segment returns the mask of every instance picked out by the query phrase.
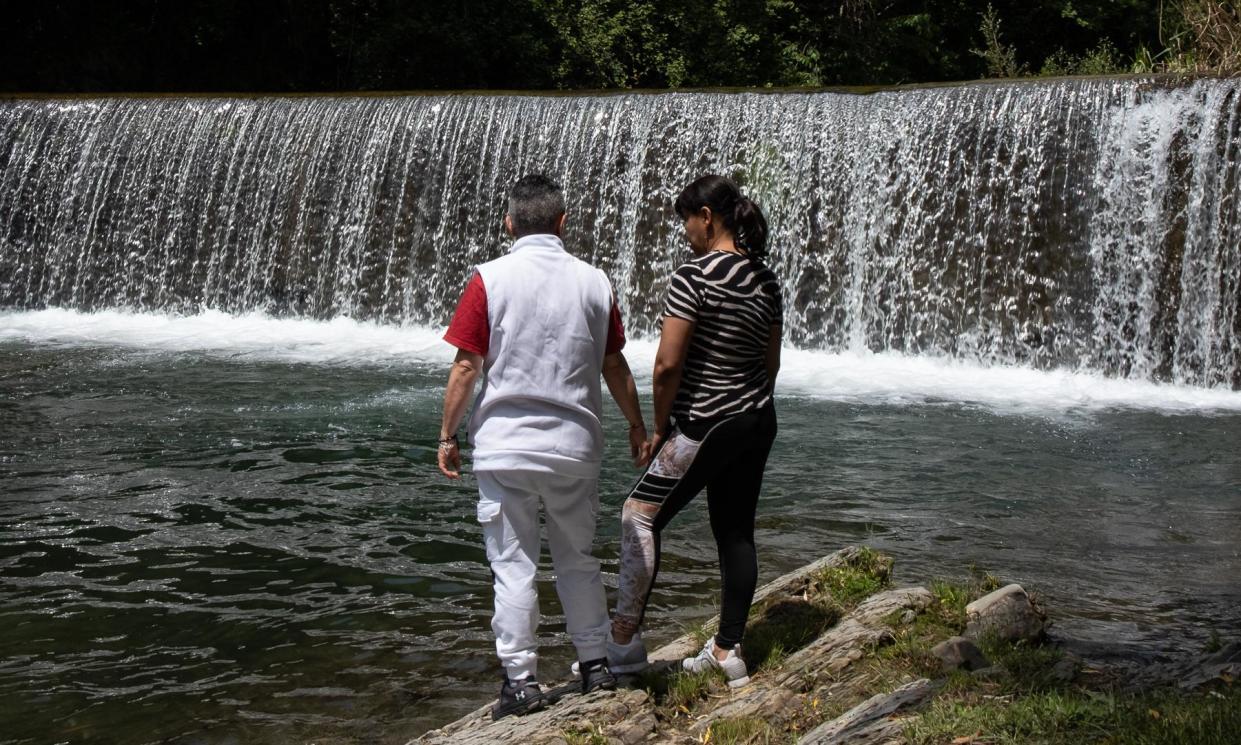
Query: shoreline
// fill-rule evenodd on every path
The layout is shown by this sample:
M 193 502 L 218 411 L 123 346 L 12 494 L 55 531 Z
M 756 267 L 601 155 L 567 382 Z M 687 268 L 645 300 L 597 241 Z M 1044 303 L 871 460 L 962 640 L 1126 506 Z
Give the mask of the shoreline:
M 753 682 L 731 692 L 716 675 L 680 673 L 680 658 L 693 655 L 719 618 L 714 618 L 651 653 L 651 669 L 636 676 L 623 676 L 618 690 L 579 695 L 574 680 L 552 686 L 547 694 L 555 703 L 540 712 L 491 722 L 489 704 L 410 740 L 409 745 L 510 742 L 580 745 L 711 742 L 716 743 L 974 743 L 1011 742 L 1012 717 L 1031 708 L 1049 719 L 1038 726 L 1071 728 L 1045 742 L 1113 741 L 1106 728 L 1149 742 L 1231 742 L 1212 738 L 1211 731 L 1232 732 L 1241 724 L 1241 690 L 1232 684 L 1241 674 L 1241 642 L 1220 643 L 1200 659 L 1135 668 L 1111 668 L 1088 663 L 1064 651 L 1066 640 L 1049 640 L 1047 613 L 1018 585 L 1005 585 L 990 575 L 977 575 L 968 584 L 928 583 L 931 587 L 892 587 L 892 559 L 867 547 L 847 547 L 768 582 L 757 591 L 747 629 L 746 655 Z M 1066 722 L 1052 721 L 1068 700 L 1081 709 L 1067 707 Z

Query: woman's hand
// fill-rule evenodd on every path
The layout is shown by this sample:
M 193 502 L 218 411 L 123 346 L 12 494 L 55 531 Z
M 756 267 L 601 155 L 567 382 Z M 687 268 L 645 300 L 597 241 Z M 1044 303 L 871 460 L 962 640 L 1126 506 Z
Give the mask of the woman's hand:
M 650 452 L 647 432 L 644 424 L 639 424 L 631 426 L 628 433 L 631 455 L 635 467 L 639 468 L 643 467 L 649 462 L 650 456 Z
M 659 449 L 662 444 L 666 439 L 666 433 L 661 433 L 656 431 L 651 437 L 648 443 L 648 461 Z

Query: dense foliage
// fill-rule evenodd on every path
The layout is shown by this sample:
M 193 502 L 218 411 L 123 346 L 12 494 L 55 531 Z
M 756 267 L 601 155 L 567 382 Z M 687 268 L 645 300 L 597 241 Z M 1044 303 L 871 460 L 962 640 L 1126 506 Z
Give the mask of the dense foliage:
M 1170 29 L 1183 22 L 1159 0 L 844 0 L 488 0 L 133 0 L 118 2 L 12 1 L 5 4 L 6 43 L 0 46 L 0 89 L 11 91 L 276 91 L 870 85 L 969 79 L 990 75 L 1117 72 L 1157 61 L 1169 46 Z M 1223 7 L 1235 17 L 1235 3 L 1189 0 Z

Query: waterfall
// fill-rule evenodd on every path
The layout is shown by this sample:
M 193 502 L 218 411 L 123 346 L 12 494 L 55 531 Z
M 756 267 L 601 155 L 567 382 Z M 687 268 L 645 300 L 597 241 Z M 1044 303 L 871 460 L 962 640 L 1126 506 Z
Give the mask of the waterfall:
M 787 340 L 805 349 L 895 351 L 995 364 L 1094 371 L 1119 377 L 1241 389 L 1241 81 L 1206 80 L 1183 84 L 1137 79 L 1091 79 L 966 85 L 870 93 L 678 93 L 581 96 L 432 95 L 369 97 L 15 99 L 0 102 L 0 308 L 133 309 L 178 314 L 259 311 L 278 317 L 373 319 L 404 324 L 444 323 L 474 264 L 498 256 L 507 242 L 500 229 L 506 189 L 521 173 L 544 171 L 564 185 L 569 207 L 568 247 L 609 272 L 633 331 L 651 334 L 662 308 L 664 279 L 687 254 L 671 204 L 682 185 L 706 171 L 732 175 L 762 205 L 772 227 L 771 263 L 785 284 Z

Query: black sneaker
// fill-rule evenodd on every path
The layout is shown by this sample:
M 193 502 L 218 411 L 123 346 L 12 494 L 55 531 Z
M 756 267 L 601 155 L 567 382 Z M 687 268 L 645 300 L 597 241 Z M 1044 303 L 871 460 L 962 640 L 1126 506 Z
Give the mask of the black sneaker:
M 615 690 L 617 681 L 607 664 L 606 657 L 594 660 L 582 662 L 579 667 L 581 675 L 581 686 L 583 695 L 599 689 Z
M 497 702 L 492 708 L 492 719 L 495 721 L 512 714 L 526 714 L 542 708 L 545 702 L 545 697 L 537 681 L 531 676 L 518 681 L 512 681 L 505 677 Z

